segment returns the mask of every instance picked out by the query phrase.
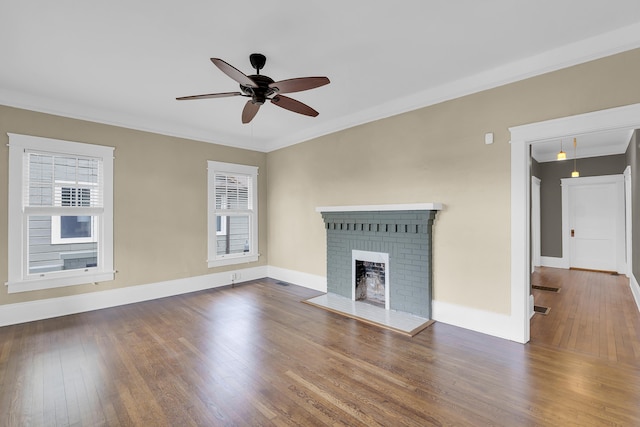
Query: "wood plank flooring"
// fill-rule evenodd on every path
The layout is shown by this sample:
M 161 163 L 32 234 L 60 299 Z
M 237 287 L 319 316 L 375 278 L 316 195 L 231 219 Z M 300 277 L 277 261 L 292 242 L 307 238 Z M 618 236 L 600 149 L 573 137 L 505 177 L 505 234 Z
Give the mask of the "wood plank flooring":
M 546 316 L 534 315 L 531 324 L 531 343 L 546 346 L 565 351 L 573 351 L 591 355 L 615 362 L 627 363 L 636 366 L 640 366 L 640 315 L 629 286 L 628 279 L 624 276 L 607 273 L 578 270 L 568 270 L 543 267 L 536 270 L 532 277 L 532 284 L 562 288 L 559 293 L 536 290 L 532 291 L 536 305 L 548 306 L 551 310 Z
M 640 425 L 640 368 L 608 358 L 531 343 L 523 345 L 438 323 L 411 338 L 299 302 L 319 293 L 296 286 L 282 286 L 267 278 L 231 288 L 223 288 L 98 311 L 0 328 L 0 426 L 371 426 L 488 425 L 501 426 Z M 623 320 L 612 320 L 615 332 Z M 631 350 L 638 343 L 623 346 Z

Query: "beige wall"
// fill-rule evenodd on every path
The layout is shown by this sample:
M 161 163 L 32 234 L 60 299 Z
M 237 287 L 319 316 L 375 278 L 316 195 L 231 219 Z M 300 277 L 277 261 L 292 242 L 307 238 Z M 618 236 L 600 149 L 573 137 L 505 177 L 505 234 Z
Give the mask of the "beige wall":
M 640 102 L 640 50 L 635 50 L 461 98 L 339 132 L 268 154 L 269 263 L 273 266 L 322 276 L 326 276 L 325 236 L 321 216 L 314 211 L 317 206 L 423 202 L 443 202 L 447 208 L 437 216 L 434 228 L 434 298 L 439 301 L 505 314 L 510 314 L 510 166 L 509 127 L 539 121 Z M 485 132 L 495 132 L 495 144 L 484 145 Z
M 114 281 L 92 285 L 76 286 L 44 291 L 8 294 L 5 286 L 0 286 L 0 305 L 124 287 L 208 274 L 240 267 L 207 269 L 207 253 L 206 185 L 207 159 L 259 166 L 259 224 L 261 232 L 259 238 L 261 258 L 259 262 L 242 266 L 267 265 L 266 155 L 262 153 L 127 129 L 0 106 L 0 283 L 7 282 L 7 193 L 8 141 L 7 132 L 39 136 L 115 147 L 114 178 L 114 265 L 118 272 Z
M 322 219 L 314 207 L 329 205 L 428 202 L 443 202 L 447 208 L 436 218 L 434 250 L 434 296 L 436 300 L 501 313 L 509 313 L 510 259 L 510 174 L 509 127 L 527 123 L 640 102 L 640 50 L 635 50 L 332 134 L 267 154 L 132 130 L 0 106 L 0 283 L 7 281 L 7 132 L 115 146 L 115 254 L 116 280 L 106 283 L 8 295 L 4 286 L 0 287 L 0 305 L 197 276 L 230 269 L 208 269 L 206 263 L 206 159 L 254 165 L 260 167 L 260 263 L 247 265 L 269 265 L 325 277 L 325 239 Z M 495 132 L 495 144 L 484 145 L 484 133 Z

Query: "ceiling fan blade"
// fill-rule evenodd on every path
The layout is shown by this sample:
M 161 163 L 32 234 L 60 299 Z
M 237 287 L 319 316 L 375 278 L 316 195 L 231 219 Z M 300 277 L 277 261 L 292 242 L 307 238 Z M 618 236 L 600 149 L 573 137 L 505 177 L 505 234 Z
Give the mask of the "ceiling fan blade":
M 223 72 L 234 80 L 242 85 L 254 88 L 258 86 L 254 81 L 239 70 L 229 64 L 221 59 L 217 58 L 210 58 L 213 63 Z
M 301 102 L 291 98 L 281 95 L 275 95 L 271 100 L 272 103 L 282 108 L 301 114 L 309 116 L 316 117 L 319 113 L 315 110 L 307 105 Z
M 227 97 L 238 96 L 242 95 L 241 92 L 229 92 L 225 93 L 220 93 L 208 94 L 198 95 L 179 97 L 175 99 L 179 100 L 186 100 L 199 99 L 220 98 Z
M 301 78 L 295 78 L 271 83 L 268 85 L 279 93 L 290 93 L 308 90 L 322 86 L 330 83 L 330 80 L 326 77 L 305 77 Z
M 254 118 L 258 111 L 260 107 L 260 104 L 257 104 L 250 100 L 245 104 L 245 106 L 242 113 L 242 123 L 244 124 L 248 123 Z

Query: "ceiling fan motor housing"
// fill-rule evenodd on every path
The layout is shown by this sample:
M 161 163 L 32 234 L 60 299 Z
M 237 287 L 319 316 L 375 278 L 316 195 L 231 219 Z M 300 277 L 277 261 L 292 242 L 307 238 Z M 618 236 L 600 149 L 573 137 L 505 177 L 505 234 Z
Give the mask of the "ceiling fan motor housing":
M 252 79 L 258 87 L 254 88 L 240 84 L 240 88 L 243 94 L 251 96 L 254 103 L 262 105 L 270 96 L 276 93 L 276 89 L 269 87 L 269 84 L 274 82 L 274 80 L 267 76 L 263 75 L 251 75 L 247 77 Z

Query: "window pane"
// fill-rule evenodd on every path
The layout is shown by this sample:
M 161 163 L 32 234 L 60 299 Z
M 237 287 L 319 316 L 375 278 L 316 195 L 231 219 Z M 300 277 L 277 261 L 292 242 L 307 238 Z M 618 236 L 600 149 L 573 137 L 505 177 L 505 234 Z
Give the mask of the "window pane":
M 219 173 L 215 177 L 215 200 L 216 210 L 224 209 L 241 210 L 251 209 L 250 194 L 251 177 L 246 175 L 232 175 Z
M 100 159 L 60 155 L 54 155 L 39 153 L 28 153 L 28 165 L 29 175 L 27 193 L 28 197 L 25 201 L 28 206 L 93 206 L 98 207 L 102 206 L 99 177 L 102 167 Z
M 28 216 L 28 274 L 35 274 L 56 271 L 79 269 L 97 266 L 97 242 L 93 241 L 91 225 L 97 223 L 98 217 L 83 216 L 59 217 L 55 216 Z M 53 244 L 53 238 L 56 233 L 60 234 L 57 241 L 62 243 Z
M 231 184 L 228 189 L 227 195 L 229 207 L 231 209 L 248 209 L 248 193 L 249 177 L 247 176 L 237 175 L 229 178 Z
M 60 219 L 60 239 L 79 238 L 88 238 L 92 237 L 91 216 L 62 216 Z
M 29 198 L 27 201 L 29 206 L 52 206 L 53 202 L 53 156 L 38 154 L 31 154 L 29 157 L 29 186 L 28 190 Z
M 233 254 L 237 254 L 245 252 L 249 252 L 250 226 L 250 219 L 248 215 L 236 215 L 232 216 L 216 216 L 216 223 L 220 217 L 221 222 L 225 223 L 224 233 L 217 234 L 216 238 L 217 250 L 217 255 Z
M 88 183 L 97 184 L 99 180 L 98 181 L 99 171 L 99 161 L 96 159 L 79 158 L 78 163 L 77 176 L 78 182 L 84 182 Z
M 77 180 L 77 166 L 76 168 L 77 158 L 75 157 L 67 157 L 57 156 L 54 158 L 55 168 L 54 170 L 55 174 L 55 181 L 76 182 Z

